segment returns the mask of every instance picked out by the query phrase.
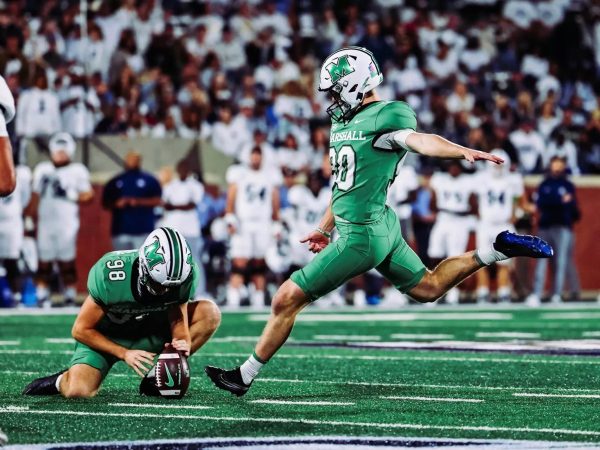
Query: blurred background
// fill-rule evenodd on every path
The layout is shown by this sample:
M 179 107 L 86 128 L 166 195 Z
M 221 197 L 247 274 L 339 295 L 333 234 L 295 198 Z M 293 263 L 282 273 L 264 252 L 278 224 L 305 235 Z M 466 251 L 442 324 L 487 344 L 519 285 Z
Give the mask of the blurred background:
M 79 303 L 85 294 L 87 271 L 104 252 L 138 247 L 155 225 L 175 226 L 185 234 L 205 275 L 197 291 L 233 308 L 265 306 L 281 280 L 312 257 L 297 240 L 317 225 L 330 197 L 328 98 L 317 91 L 319 65 L 330 52 L 352 44 L 372 50 L 385 75 L 379 90 L 382 99 L 405 101 L 417 112 L 419 131 L 436 133 L 462 145 L 485 151 L 503 150 L 508 158 L 505 172 L 495 172 L 485 165 L 455 164 L 410 155 L 389 191 L 389 205 L 397 211 L 405 237 L 430 268 L 441 258 L 476 247 L 483 204 L 509 204 L 510 215 L 505 224 L 525 233 L 538 233 L 551 240 L 558 253 L 548 265 L 519 260 L 470 279 L 444 300 L 449 303 L 525 302 L 532 307 L 544 302 L 596 301 L 600 287 L 596 257 L 600 253 L 598 208 L 600 191 L 600 2 L 589 0 L 497 0 L 255 1 L 130 0 L 126 1 L 0 1 L 0 69 L 17 101 L 17 118 L 8 126 L 19 169 L 18 191 L 0 204 L 0 303 L 4 306 L 57 306 Z M 353 280 L 316 305 L 401 306 L 410 301 L 373 272 Z M 455 213 L 468 218 L 464 227 L 454 227 L 438 213 L 440 199 L 466 194 Z M 495 177 L 512 179 L 512 198 L 494 197 L 481 187 Z

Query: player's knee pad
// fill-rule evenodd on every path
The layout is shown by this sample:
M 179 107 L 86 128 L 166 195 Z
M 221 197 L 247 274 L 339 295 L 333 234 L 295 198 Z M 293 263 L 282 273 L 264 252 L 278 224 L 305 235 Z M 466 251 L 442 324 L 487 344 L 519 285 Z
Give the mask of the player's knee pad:
M 36 280 L 49 284 L 52 274 L 53 270 L 51 262 L 39 262 L 37 271 L 36 276 Z
M 62 278 L 63 283 L 66 285 L 71 285 L 77 282 L 77 272 L 76 268 L 75 261 L 71 261 L 69 262 L 60 262 L 59 265 L 60 271 Z

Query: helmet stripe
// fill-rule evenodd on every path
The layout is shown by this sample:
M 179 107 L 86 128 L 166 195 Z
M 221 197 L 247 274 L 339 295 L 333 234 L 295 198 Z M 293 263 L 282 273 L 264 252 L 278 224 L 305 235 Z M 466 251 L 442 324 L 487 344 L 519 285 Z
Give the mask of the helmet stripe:
M 173 255 L 173 244 L 171 240 L 171 237 L 166 227 L 162 227 L 161 230 L 165 233 L 169 247 L 169 253 L 171 257 L 169 259 L 169 267 L 167 275 L 168 278 L 171 278 L 173 272 L 173 268 L 174 262 L 172 255 Z
M 174 261 L 173 271 L 171 273 L 171 279 L 178 280 L 180 277 L 182 263 L 181 252 L 181 246 L 178 239 L 177 234 L 173 229 L 166 227 L 164 228 L 168 231 L 171 237 L 171 240 L 173 244 L 173 249 L 172 258 Z
M 179 272 L 177 276 L 177 279 L 181 279 L 183 274 L 183 271 L 185 263 L 185 249 L 184 245 L 182 241 L 182 237 L 180 233 L 175 231 L 175 235 L 177 239 L 179 246 L 180 268 Z

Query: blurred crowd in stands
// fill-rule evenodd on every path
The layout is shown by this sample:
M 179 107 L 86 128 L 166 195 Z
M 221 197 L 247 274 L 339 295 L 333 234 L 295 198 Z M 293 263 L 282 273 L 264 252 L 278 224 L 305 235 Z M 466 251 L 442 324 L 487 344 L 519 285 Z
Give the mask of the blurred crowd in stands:
M 575 189 L 566 176 L 600 173 L 600 3 L 581 0 L 463 0 L 452 2 L 428 0 L 375 0 L 370 2 L 331 0 L 230 1 L 136 0 L 89 2 L 83 15 L 78 1 L 5 0 L 0 11 L 0 70 L 17 98 L 17 119 L 11 124 L 17 159 L 24 165 L 28 158 L 18 140 L 33 139 L 42 143 L 60 130 L 80 139 L 95 134 L 116 134 L 131 137 L 176 137 L 205 140 L 236 162 L 228 171 L 229 193 L 210 192 L 192 176 L 185 160 L 177 164 L 177 173 L 162 174 L 160 182 L 141 170 L 144 149 L 125 158 L 126 171 L 106 184 L 102 204 L 113 212 L 113 248 L 134 247 L 156 224 L 157 207 L 162 213 L 161 224 L 183 227 L 208 275 L 206 289 L 231 304 L 259 304 L 265 301 L 265 258 L 273 287 L 288 271 L 308 261 L 290 246 L 306 226 L 313 226 L 328 201 L 329 137 L 328 98 L 317 90 L 320 62 L 333 50 L 351 44 L 371 49 L 384 71 L 384 84 L 378 89 L 382 98 L 406 101 L 417 113 L 419 130 L 440 134 L 458 143 L 485 151 L 502 149 L 510 161 L 516 207 L 509 217 L 519 231 L 532 231 L 533 218 L 543 216 L 548 197 L 565 211 L 541 221 L 548 234 L 562 248 L 550 297 L 559 302 L 564 289 L 577 299 L 580 289 L 572 257 L 574 245 L 573 223 L 579 219 Z M 411 155 L 388 199 L 400 217 L 405 235 L 429 266 L 452 250 L 437 249 L 433 258 L 429 236 L 438 218 L 431 199 L 443 184 L 435 176 L 457 177 L 486 169 L 482 165 L 449 167 Z M 545 267 L 538 268 L 534 287 L 527 278 L 528 270 L 516 270 L 513 288 L 499 285 L 497 299 L 507 302 L 513 292 L 537 305 L 543 295 Z M 388 297 L 402 303 L 381 278 L 371 274 L 353 285 L 353 303 L 375 302 Z M 533 199 L 524 195 L 522 175 L 547 172 L 546 189 Z M 267 232 L 276 239 L 265 243 L 249 225 L 259 208 L 270 223 L 284 226 Z M 33 191 L 37 202 L 47 193 L 66 199 L 67 190 L 49 190 L 34 172 Z M 467 231 L 475 229 L 477 209 L 467 197 L 457 213 L 474 217 Z M 240 214 L 239 186 L 244 184 L 245 205 L 253 201 L 268 203 Z M 478 280 L 477 298 L 489 300 L 490 278 Z M 469 181 L 468 197 L 477 196 L 476 176 Z M 348 297 L 347 291 L 333 294 L 332 303 Z
M 374 53 L 385 73 L 384 98 L 405 100 L 417 111 L 420 129 L 444 135 L 457 142 L 484 150 L 504 148 L 522 173 L 540 173 L 554 155 L 566 156 L 570 173 L 600 173 L 600 114 L 598 72 L 600 60 L 600 4 L 583 0 L 464 0 L 452 2 L 419 0 L 327 1 L 302 0 L 232 1 L 136 0 L 88 2 L 87 14 L 81 14 L 79 1 L 50 1 L 5 0 L 0 15 L 0 69 L 19 101 L 15 136 L 35 137 L 65 130 L 77 138 L 97 133 L 160 137 L 173 136 L 210 139 L 222 152 L 242 159 L 242 148 L 255 139 L 263 139 L 276 149 L 294 144 L 312 165 L 312 155 L 327 148 L 325 98 L 316 91 L 319 63 L 332 51 L 347 44 L 367 47 Z

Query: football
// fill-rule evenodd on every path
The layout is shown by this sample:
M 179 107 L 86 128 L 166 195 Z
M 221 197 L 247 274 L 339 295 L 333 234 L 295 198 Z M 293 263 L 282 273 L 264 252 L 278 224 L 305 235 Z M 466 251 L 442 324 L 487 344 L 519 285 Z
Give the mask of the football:
M 186 356 L 175 349 L 170 345 L 167 345 L 164 350 L 159 356 L 156 365 L 156 386 L 161 396 L 165 398 L 174 399 L 179 399 L 183 397 L 187 391 L 190 383 L 190 368 Z

